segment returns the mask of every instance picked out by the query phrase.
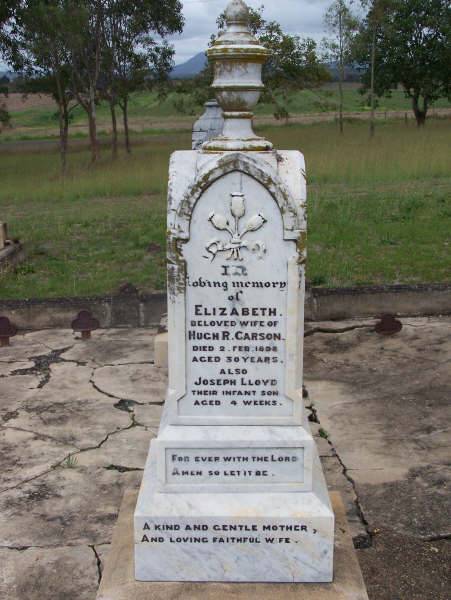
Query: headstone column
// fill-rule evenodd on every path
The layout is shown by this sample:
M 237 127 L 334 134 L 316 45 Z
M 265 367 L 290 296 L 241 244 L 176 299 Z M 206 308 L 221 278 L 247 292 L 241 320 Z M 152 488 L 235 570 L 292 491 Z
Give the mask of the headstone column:
M 262 89 L 261 68 L 269 53 L 248 32 L 248 10 L 242 0 L 232 0 L 226 10 L 227 28 L 208 52 L 215 68 L 214 88 L 225 119 L 223 134 L 204 143 L 201 150 L 177 152 L 171 156 L 168 207 L 168 300 L 169 378 L 167 397 L 158 437 L 152 442 L 135 513 L 135 570 L 138 581 L 331 581 L 332 573 L 334 519 L 316 448 L 302 406 L 302 371 L 306 193 L 303 155 L 296 151 L 278 151 L 252 131 L 252 111 Z

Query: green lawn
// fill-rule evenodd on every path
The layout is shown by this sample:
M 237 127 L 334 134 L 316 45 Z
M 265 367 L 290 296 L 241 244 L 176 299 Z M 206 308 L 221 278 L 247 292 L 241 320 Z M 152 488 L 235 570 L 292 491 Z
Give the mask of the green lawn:
M 306 156 L 309 187 L 308 277 L 313 284 L 329 286 L 387 283 L 441 282 L 451 280 L 451 169 L 449 158 L 450 121 L 431 120 L 423 130 L 400 122 L 387 122 L 379 125 L 375 139 L 370 142 L 366 123 L 346 123 L 345 136 L 340 136 L 334 124 L 298 125 L 265 128 L 264 133 L 280 148 L 300 148 Z M 142 290 L 162 290 L 165 285 L 165 214 L 168 159 L 174 149 L 190 148 L 190 134 L 173 133 L 162 136 L 151 136 L 135 148 L 132 156 L 123 156 L 113 164 L 105 147 L 100 163 L 94 168 L 88 168 L 88 152 L 84 149 L 72 150 L 69 159 L 70 171 L 65 180 L 60 179 L 58 156 L 49 144 L 37 142 L 35 150 L 23 151 L 18 143 L 0 148 L 0 217 L 9 223 L 11 236 L 20 238 L 25 244 L 28 258 L 16 271 L 0 275 L 0 298 L 18 298 L 87 295 L 114 292 L 123 282 L 131 282 Z

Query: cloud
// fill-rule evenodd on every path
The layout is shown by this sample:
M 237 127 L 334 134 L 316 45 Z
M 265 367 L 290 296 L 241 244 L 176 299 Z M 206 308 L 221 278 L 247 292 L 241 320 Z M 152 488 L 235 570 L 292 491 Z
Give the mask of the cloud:
M 176 49 L 175 64 L 181 64 L 196 54 L 206 49 L 211 35 L 217 32 L 216 19 L 226 6 L 229 0 L 182 0 L 185 25 L 183 34 L 168 38 Z M 247 4 L 253 8 L 259 8 L 263 3 L 264 7 L 264 17 L 268 20 L 276 20 L 281 24 L 284 30 L 292 34 L 298 34 L 302 37 L 309 36 L 318 41 L 325 35 L 323 23 L 324 13 L 333 0 L 247 0 Z
M 279 21 L 284 30 L 292 34 L 298 34 L 302 37 L 309 36 L 319 41 L 324 36 L 323 17 L 326 10 L 332 0 L 265 0 L 247 0 L 248 5 L 255 9 L 264 4 L 264 15 L 266 19 Z M 223 11 L 227 4 L 227 0 L 183 0 L 183 13 L 185 17 L 185 25 L 183 34 L 169 38 L 176 50 L 175 63 L 179 64 L 187 60 L 197 53 L 207 48 L 210 36 L 217 31 L 216 20 L 217 16 Z

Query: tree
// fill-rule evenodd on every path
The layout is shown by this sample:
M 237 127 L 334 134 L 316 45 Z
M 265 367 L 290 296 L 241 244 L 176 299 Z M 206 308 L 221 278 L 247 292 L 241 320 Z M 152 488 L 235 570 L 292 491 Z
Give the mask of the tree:
M 8 125 L 10 121 L 10 116 L 6 108 L 6 105 L 2 102 L 0 102 L 0 131 L 1 133 L 3 127 Z
M 451 63 L 451 6 L 447 0 L 391 0 L 383 4 L 379 2 L 372 2 L 356 43 L 356 59 L 368 68 L 363 76 L 364 89 L 370 88 L 373 79 L 375 93 L 379 96 L 390 93 L 392 89 L 401 84 L 407 97 L 412 100 L 412 107 L 418 126 L 425 125 L 428 110 L 432 103 L 440 97 L 451 97 L 451 71 L 449 67 Z
M 290 35 L 282 31 L 281 25 L 273 21 L 265 24 L 259 36 L 260 43 L 270 50 L 271 54 L 263 70 L 263 78 L 267 85 L 274 88 L 281 87 L 297 89 L 302 89 L 316 87 L 328 79 L 328 73 L 318 59 L 316 42 L 310 38 L 301 39 L 298 35 Z
M 182 7 L 179 0 L 168 0 L 159 3 L 154 0 L 145 0 L 138 3 L 132 3 L 122 0 L 106 0 L 106 14 L 104 30 L 105 52 L 103 65 L 106 84 L 104 92 L 110 104 L 113 129 L 113 155 L 117 154 L 117 128 L 115 108 L 117 104 L 122 109 L 126 148 L 130 153 L 130 145 L 128 121 L 128 104 L 130 93 L 143 86 L 165 78 L 173 65 L 172 61 L 174 50 L 164 39 L 169 33 L 181 32 L 184 23 L 181 11 Z M 158 41 L 154 38 L 154 34 L 158 34 Z
M 10 125 L 10 115 L 7 109 L 6 104 L 1 97 L 2 96 L 7 97 L 9 92 L 8 86 L 9 82 L 9 78 L 5 77 L 0 78 L 0 133 L 4 127 Z
M 67 17 L 63 3 L 58 0 L 29 0 L 17 6 L 10 24 L 10 34 L 9 59 L 14 69 L 23 72 L 23 81 L 20 86 L 22 92 L 44 92 L 52 95 L 58 107 L 60 138 L 60 152 L 62 172 L 66 171 L 66 162 L 68 138 L 69 116 L 73 106 L 73 95 L 70 89 L 70 70 L 68 62 L 68 52 L 64 33 L 66 26 Z
M 17 10 L 20 5 L 20 0 L 0 0 L 0 58 L 5 59 L 8 64 L 10 64 L 16 47 L 14 38 L 11 34 L 11 27 Z
M 71 81 L 71 89 L 78 102 L 87 113 L 91 154 L 91 164 L 95 163 L 98 158 L 97 119 L 97 105 L 99 100 L 98 89 L 103 54 L 105 11 L 105 0 L 63 0 L 66 18 L 64 25 L 64 35 L 67 46 Z
M 3 127 L 8 126 L 10 122 L 10 115 L 8 111 L 5 103 L 0 96 L 0 132 L 2 131 Z M 0 95 L 7 96 L 8 91 L 7 87 L 0 85 Z
M 20 0 L 2 0 L 0 3 L 0 56 L 5 55 L 6 51 L 11 45 L 11 41 L 9 38 L 9 29 L 10 21 L 13 19 L 15 12 L 19 5 Z
M 59 139 L 59 144 L 61 168 L 61 173 L 65 176 L 67 169 L 67 156 L 69 137 L 69 125 L 73 111 L 77 108 L 78 104 L 75 99 L 70 86 L 71 81 L 69 67 L 65 64 L 61 64 L 53 70 L 43 71 L 42 72 L 36 71 L 23 79 L 17 88 L 25 94 L 42 93 L 51 95 L 58 107 Z
M 150 39 L 143 46 L 146 50 L 144 54 L 136 53 L 134 55 L 125 53 L 119 56 L 116 80 L 118 88 L 118 103 L 122 112 L 126 152 L 130 153 L 131 149 L 129 133 L 128 116 L 128 104 L 130 95 L 132 92 L 145 86 L 149 90 L 160 86 L 167 81 L 170 72 L 173 67 L 173 63 L 174 49 L 165 42 L 161 43 L 157 43 Z M 158 91 L 161 92 L 161 86 Z
M 262 77 L 267 91 L 276 107 L 276 115 L 288 114 L 285 109 L 281 107 L 274 93 L 275 88 L 281 90 L 285 93 L 292 88 L 298 90 L 317 87 L 330 78 L 326 68 L 321 64 L 317 52 L 317 46 L 315 41 L 309 38 L 301 38 L 296 35 L 287 34 L 276 21 L 266 21 L 263 17 L 263 6 L 256 10 L 249 7 L 249 26 L 251 31 L 257 38 L 261 44 L 268 48 L 271 52 L 269 59 L 263 68 Z M 224 29 L 226 23 L 225 12 L 216 19 L 219 29 Z M 216 39 L 212 36 L 212 42 Z
M 352 54 L 353 42 L 358 26 L 358 21 L 351 11 L 349 4 L 344 0 L 334 0 L 327 10 L 324 19 L 327 30 L 332 37 L 328 39 L 324 40 L 325 56 L 329 59 L 336 61 L 338 65 L 339 109 L 339 121 L 340 133 L 343 133 L 343 106 L 344 102 L 343 93 L 343 85 L 345 77 L 345 66 L 349 64 L 352 60 Z
M 369 87 L 368 85 L 370 108 L 370 137 L 374 137 L 375 129 L 375 104 L 376 100 L 375 87 L 375 74 L 377 57 L 378 44 L 381 40 L 379 39 L 383 24 L 384 12 L 390 9 L 390 4 L 391 0 L 362 0 L 362 6 L 368 10 L 366 21 L 364 23 L 363 32 L 367 28 L 367 33 L 363 35 L 363 44 L 369 46 L 368 50 L 369 62 L 368 69 Z M 354 56 L 358 45 L 362 43 L 357 35 L 354 41 Z

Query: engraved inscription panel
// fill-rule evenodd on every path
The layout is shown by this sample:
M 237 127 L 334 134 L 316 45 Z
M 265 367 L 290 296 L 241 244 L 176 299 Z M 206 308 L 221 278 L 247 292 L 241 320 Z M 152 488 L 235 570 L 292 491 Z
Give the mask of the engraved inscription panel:
M 178 415 L 194 417 L 232 417 L 249 418 L 250 423 L 254 417 L 289 417 L 293 415 L 293 402 L 286 394 L 285 385 L 288 282 L 288 261 L 296 255 L 295 242 L 284 240 L 282 218 L 277 203 L 262 185 L 245 174 L 233 172 L 212 184 L 199 199 L 193 211 L 189 241 L 182 248 L 187 267 L 186 296 L 186 394 L 179 400 Z
M 166 483 L 274 483 L 302 483 L 304 470 L 304 448 L 279 448 L 210 448 L 206 449 L 196 448 L 166 448 Z

